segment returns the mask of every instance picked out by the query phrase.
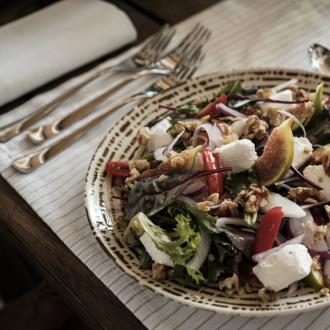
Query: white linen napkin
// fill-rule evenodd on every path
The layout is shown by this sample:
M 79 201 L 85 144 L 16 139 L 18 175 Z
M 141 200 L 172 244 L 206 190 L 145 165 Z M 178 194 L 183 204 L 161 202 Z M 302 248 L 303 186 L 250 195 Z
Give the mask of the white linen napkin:
M 8 24 L 0 28 L 0 106 L 68 72 L 91 61 L 115 50 L 136 39 L 136 30 L 126 14 L 110 3 L 98 0 L 65 0 L 54 4 L 28 16 Z
M 213 329 L 230 330 L 234 329 L 249 330 L 253 329 L 266 330 L 309 330 L 330 329 L 330 308 L 292 315 L 271 317 L 251 318 L 224 315 L 183 306 L 146 289 L 120 270 L 103 250 L 92 234 L 84 211 L 84 197 L 85 175 L 94 150 L 108 130 L 122 115 L 129 111 L 129 105 L 110 116 L 71 147 L 41 168 L 27 175 L 18 174 L 10 165 L 12 159 L 27 152 L 31 147 L 23 134 L 4 144 L 0 144 L 0 173 L 32 207 L 41 218 L 71 250 L 122 302 L 147 328 L 160 330 L 171 329 Z M 223 1 L 209 9 L 198 14 L 179 24 L 172 44 L 176 43 L 198 22 L 205 24 L 213 31 L 211 38 L 205 46 L 206 58 L 196 75 L 217 71 L 239 68 L 280 66 L 284 67 L 309 69 L 306 49 L 311 43 L 318 42 L 329 46 L 330 16 L 330 7 L 327 0 L 287 0 L 275 1 L 253 0 L 228 0 Z M 31 111 L 45 100 L 56 96 L 60 91 L 75 82 L 71 80 L 62 86 L 38 96 L 7 114 L 0 117 L 0 122 L 9 122 L 18 118 L 22 109 Z M 83 96 L 90 97 L 98 93 L 100 86 L 96 84 L 83 91 L 53 113 L 44 122 L 56 117 L 61 113 L 68 113 L 75 108 Z M 97 111 L 107 110 L 107 105 L 101 105 Z M 132 92 L 131 85 L 123 93 Z M 77 83 L 82 77 L 76 77 Z M 122 57 L 130 55 L 125 53 Z

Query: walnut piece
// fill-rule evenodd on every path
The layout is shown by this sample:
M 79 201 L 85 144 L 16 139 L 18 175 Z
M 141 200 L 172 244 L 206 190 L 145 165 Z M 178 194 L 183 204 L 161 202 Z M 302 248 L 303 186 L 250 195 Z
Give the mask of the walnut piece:
M 320 225 L 315 225 L 314 228 L 314 240 L 317 241 L 322 240 L 326 236 L 328 228 L 326 227 L 328 226 Z
M 224 279 L 224 280 L 219 282 L 219 289 L 222 290 L 224 289 L 231 290 L 227 293 L 239 292 L 239 276 L 238 278 L 237 274 L 233 273 L 233 275 Z
M 262 140 L 267 134 L 268 125 L 265 121 L 260 119 L 257 115 L 252 115 L 250 116 L 249 116 L 244 126 L 244 128 L 242 136 L 244 138 L 251 139 Z
M 271 89 L 258 89 L 256 93 L 256 95 L 260 98 L 264 99 L 268 98 L 272 98 L 271 97 L 273 93 Z
M 258 298 L 264 303 L 276 301 L 278 299 L 277 294 L 276 292 L 268 290 L 264 288 L 263 288 L 258 291 Z
M 197 127 L 209 121 L 210 117 L 208 114 L 207 116 L 203 116 L 202 118 L 194 120 L 190 120 L 186 122 L 180 121 L 178 121 L 175 125 L 175 129 L 177 133 L 179 133 L 184 130 L 188 132 L 194 132 Z
M 279 112 L 277 108 L 273 107 L 270 107 L 267 111 L 267 120 L 270 125 L 275 127 L 278 126 L 283 122 L 284 122 L 287 117 Z
M 212 205 L 217 205 L 219 201 L 219 193 L 214 193 L 210 194 L 207 198 L 207 200 L 212 202 L 214 204 Z
M 149 129 L 144 127 L 142 128 L 141 128 L 137 136 L 138 143 L 142 146 L 146 146 L 148 143 L 150 139 Z
M 222 140 L 223 144 L 227 144 L 238 140 L 238 135 L 232 131 L 232 127 L 225 123 L 219 123 L 219 127 L 221 131 L 222 135 Z
M 159 281 L 164 280 L 168 278 L 168 267 L 164 265 L 157 263 L 153 263 L 152 266 L 152 275 L 153 279 Z
M 221 217 L 227 216 L 232 217 L 237 217 L 239 214 L 238 207 L 238 203 L 235 202 L 229 199 L 225 199 L 220 205 L 218 209 L 217 210 L 217 215 Z
M 125 182 L 126 184 L 131 183 L 135 181 L 140 177 L 140 173 L 136 168 L 132 168 L 130 171 L 130 176 L 125 179 Z
M 259 186 L 256 184 L 251 184 L 248 189 L 249 190 L 243 190 L 235 197 L 234 201 L 243 205 L 244 206 L 244 210 L 249 213 L 253 213 L 258 212 L 259 209 L 263 207 L 267 206 L 270 200 L 270 195 L 268 189 L 264 186 Z
M 326 197 L 325 196 L 322 192 L 317 190 L 317 189 L 309 187 L 298 187 L 294 188 L 291 188 L 288 193 L 288 197 L 294 201 L 306 204 L 304 203 L 314 203 L 319 202 L 326 201 Z
M 323 296 L 327 296 L 326 297 L 330 296 L 330 289 L 328 288 L 323 288 L 320 290 L 320 294 Z
M 315 150 L 312 157 L 312 162 L 316 164 L 322 164 L 324 170 L 327 176 L 330 176 L 330 147 L 328 146 L 324 147 L 321 147 Z
M 321 270 L 321 264 L 319 259 L 320 257 L 318 254 L 316 257 L 315 255 L 312 259 L 312 264 L 311 269 L 317 271 Z
M 212 201 L 204 201 L 196 203 L 196 208 L 199 210 L 203 212 L 208 212 L 210 211 L 212 206 L 214 206 L 214 205 Z
M 136 160 L 132 160 L 128 162 L 129 168 L 131 171 L 134 167 L 135 168 L 140 172 L 141 172 L 145 170 L 150 168 L 150 163 L 145 159 L 138 159 Z

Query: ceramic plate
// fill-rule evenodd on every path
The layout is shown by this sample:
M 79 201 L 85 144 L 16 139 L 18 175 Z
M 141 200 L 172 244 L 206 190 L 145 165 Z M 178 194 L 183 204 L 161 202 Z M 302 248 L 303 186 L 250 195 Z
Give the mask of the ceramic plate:
M 270 87 L 293 78 L 298 78 L 300 86 L 309 91 L 314 91 L 317 84 L 324 80 L 325 93 L 330 94 L 330 78 L 309 72 L 284 69 L 255 69 L 257 70 L 235 71 L 227 73 L 216 73 L 203 76 L 186 82 L 168 91 L 149 100 L 142 105 L 135 108 L 112 127 L 97 149 L 90 164 L 86 181 L 86 203 L 87 213 L 94 235 L 103 248 L 113 259 L 122 270 L 142 285 L 177 302 L 197 308 L 234 315 L 257 316 L 273 316 L 306 311 L 330 305 L 330 297 L 323 297 L 318 293 L 310 289 L 302 288 L 292 297 L 286 297 L 284 292 L 277 301 L 272 303 L 262 304 L 256 298 L 255 294 L 228 297 L 221 291 L 204 287 L 198 290 L 186 287 L 172 281 L 157 282 L 152 279 L 151 271 L 139 270 L 139 260 L 134 254 L 122 241 L 122 231 L 116 226 L 116 222 L 122 215 L 119 199 L 112 199 L 112 178 L 105 174 L 105 167 L 108 160 L 133 159 L 138 149 L 138 145 L 135 138 L 140 128 L 147 125 L 153 120 L 165 114 L 166 110 L 158 108 L 159 103 L 178 105 L 192 100 L 198 96 L 209 96 L 219 91 L 221 87 L 231 81 L 241 81 L 245 87 Z

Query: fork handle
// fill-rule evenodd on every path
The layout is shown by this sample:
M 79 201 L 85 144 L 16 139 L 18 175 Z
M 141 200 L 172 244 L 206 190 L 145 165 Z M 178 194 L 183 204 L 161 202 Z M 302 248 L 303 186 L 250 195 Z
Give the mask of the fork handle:
M 51 112 L 58 106 L 75 93 L 83 87 L 103 74 L 103 71 L 100 71 L 87 78 L 78 84 L 72 87 L 64 92 L 48 103 L 44 105 L 36 111 L 20 120 L 17 121 L 0 129 L 0 142 L 5 142 L 19 134 L 24 130 L 32 125 L 45 116 Z
M 58 154 L 67 148 L 71 145 L 92 128 L 98 124 L 102 121 L 113 112 L 119 108 L 133 101 L 143 99 L 149 97 L 142 93 L 139 93 L 123 99 L 114 106 L 109 109 L 105 112 L 96 117 L 75 131 L 61 139 L 51 145 L 40 150 L 17 159 L 12 162 L 13 167 L 20 172 L 24 173 L 28 173 L 32 171 L 41 166 Z
M 57 135 L 63 131 L 77 122 L 91 112 L 100 104 L 109 98 L 115 93 L 125 86 L 139 77 L 148 74 L 152 74 L 152 72 L 143 68 L 135 69 L 135 72 L 124 79 L 89 102 L 80 107 L 71 113 L 53 121 L 49 123 L 32 129 L 27 133 L 27 137 L 35 144 L 42 144 L 47 140 Z

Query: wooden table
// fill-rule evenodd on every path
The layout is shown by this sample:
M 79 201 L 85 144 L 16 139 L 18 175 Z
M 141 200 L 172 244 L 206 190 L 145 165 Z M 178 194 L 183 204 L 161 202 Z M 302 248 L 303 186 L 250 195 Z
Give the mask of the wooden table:
M 74 311 L 93 329 L 145 329 L 140 322 L 74 254 L 69 250 L 28 205 L 11 187 L 0 175 L 0 234 L 7 238 L 57 291 Z M 138 43 L 158 30 L 165 22 L 176 23 L 195 13 L 200 11 L 217 2 L 217 0 L 186 0 L 182 1 L 172 0 L 110 0 L 128 14 L 138 31 Z M 13 0 L 0 3 L 0 24 L 4 24 L 55 2 L 54 0 Z M 0 108 L 0 114 L 6 112 L 30 98 L 34 95 L 52 88 L 65 80 L 90 68 L 105 59 L 121 52 L 117 50 L 116 54 L 111 54 L 64 76 L 13 102 Z

